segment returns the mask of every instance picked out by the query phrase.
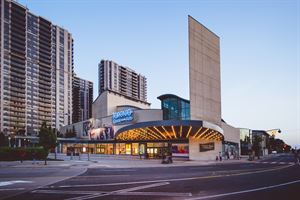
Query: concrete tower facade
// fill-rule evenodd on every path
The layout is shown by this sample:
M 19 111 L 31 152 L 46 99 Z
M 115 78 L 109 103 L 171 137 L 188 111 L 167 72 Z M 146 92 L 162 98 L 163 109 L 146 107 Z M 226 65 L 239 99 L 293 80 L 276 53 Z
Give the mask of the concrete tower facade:
M 221 126 L 221 93 L 220 70 L 220 44 L 219 37 L 200 23 L 190 16 L 188 18 L 189 48 L 189 73 L 190 95 L 190 105 L 191 119 L 200 120 L 204 120 L 217 125 Z

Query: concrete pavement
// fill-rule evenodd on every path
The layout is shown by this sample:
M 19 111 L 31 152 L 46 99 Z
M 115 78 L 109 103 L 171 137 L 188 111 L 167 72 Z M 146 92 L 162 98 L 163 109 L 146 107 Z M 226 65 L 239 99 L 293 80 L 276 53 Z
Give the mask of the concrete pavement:
M 285 164 L 281 165 L 280 162 L 290 163 L 294 158 L 290 155 L 281 155 L 256 162 L 252 162 L 228 163 L 196 166 L 190 165 L 171 167 L 158 167 L 116 168 L 90 168 L 84 173 L 78 176 L 22 194 L 22 196 L 15 196 L 9 199 L 41 199 L 45 200 L 52 199 L 65 199 L 74 200 L 97 199 L 122 199 L 126 200 L 135 199 L 158 199 L 187 199 L 191 200 L 204 199 L 268 199 L 272 200 L 281 199 L 298 199 L 298 192 L 300 185 L 300 165 L 295 165 Z M 264 163 L 268 160 L 272 161 L 269 163 Z
M 249 161 L 245 158 L 238 160 L 234 160 L 210 161 L 206 160 L 202 161 L 190 161 L 186 159 L 174 158 L 172 164 L 161 164 L 161 159 L 140 159 L 139 157 L 127 156 L 118 156 L 110 155 L 112 156 L 104 155 L 90 155 L 88 161 L 88 155 L 83 153 L 80 157 L 75 155 L 71 160 L 71 157 L 63 154 L 58 154 L 57 159 L 65 160 L 57 162 L 62 162 L 71 165 L 79 165 L 79 163 L 86 164 L 88 168 L 96 168 L 100 167 L 115 168 L 133 168 L 166 167 L 187 166 L 214 165 L 234 163 L 248 163 Z M 50 154 L 48 158 L 54 158 L 54 154 Z
M 57 154 L 57 159 L 61 159 L 59 161 L 55 160 L 51 160 L 47 161 L 47 165 L 44 165 L 44 161 L 37 161 L 36 164 L 32 164 L 32 161 L 23 161 L 23 164 L 19 161 L 0 161 L 0 168 L 4 168 L 8 167 L 13 168 L 54 168 L 59 167 L 66 168 L 70 167 L 75 168 L 130 168 L 168 167 L 187 166 L 198 166 L 215 165 L 247 163 L 261 163 L 261 162 L 274 164 L 274 160 L 281 154 L 265 156 L 258 160 L 250 161 L 247 160 L 247 157 L 243 157 L 238 160 L 232 159 L 228 160 L 224 159 L 221 161 L 191 161 L 184 159 L 180 159 L 174 158 L 173 163 L 169 164 L 161 164 L 161 159 L 140 159 L 139 157 L 125 156 L 117 156 L 95 155 L 90 155 L 89 160 L 87 154 L 84 154 L 79 157 L 75 155 L 71 160 L 71 157 L 64 154 Z M 281 164 L 293 164 L 291 163 L 282 162 L 285 160 L 279 160 Z M 54 154 L 49 154 L 49 159 L 54 159 Z
M 87 171 L 91 172 L 100 170 L 101 172 L 100 177 L 97 172 L 93 175 L 84 176 L 90 179 L 95 178 L 94 175 L 104 180 L 106 180 L 102 178 L 108 176 L 111 181 L 116 179 L 117 182 L 123 176 L 121 172 L 126 172 L 130 174 L 135 171 L 146 170 L 146 173 L 153 172 L 157 169 L 167 169 L 166 173 L 170 171 L 176 171 L 177 169 L 190 169 L 192 171 L 196 169 L 195 173 L 190 175 L 199 175 L 198 169 L 204 173 L 209 169 L 217 169 L 222 170 L 214 173 L 227 173 L 226 168 L 239 171 L 241 166 L 242 171 L 252 168 L 268 168 L 282 164 L 283 165 L 289 164 L 290 158 L 287 160 L 279 155 L 272 155 L 260 160 L 253 161 L 249 161 L 245 158 L 238 160 L 208 161 L 196 161 L 176 160 L 176 158 L 172 164 L 161 164 L 161 160 L 147 160 L 127 157 L 113 157 L 109 156 L 105 157 L 95 157 L 91 156 L 89 162 L 87 157 L 81 156 L 81 158 L 75 157 L 71 160 L 66 160 L 71 158 L 59 154 L 58 157 L 67 159 L 63 161 L 48 161 L 48 165 L 44 165 L 44 161 L 38 161 L 38 164 L 32 164 L 32 161 L 25 161 L 22 163 L 18 161 L 10 162 L 0 162 L 0 199 L 6 198 L 13 195 L 19 195 L 19 194 L 38 189 L 48 185 L 52 185 L 59 182 L 64 182 L 64 180 L 72 180 L 72 177 L 78 177 Z M 160 175 L 155 174 L 149 177 L 155 178 L 163 177 L 170 178 L 175 175 L 166 176 L 164 173 Z M 133 176 L 126 174 L 128 181 L 134 180 Z M 176 177 L 182 176 L 186 178 L 185 170 L 181 175 L 176 173 Z M 137 180 L 139 180 L 139 176 L 137 176 Z M 106 175 L 105 173 L 110 173 Z
M 24 161 L 23 163 L 17 162 L 0 162 L 0 199 L 4 199 L 12 196 L 19 195 L 25 192 L 31 191 L 35 189 L 59 182 L 79 175 L 86 172 L 87 168 L 79 167 L 73 167 L 68 164 L 55 161 L 51 162 L 51 160 L 48 165 L 44 165 L 44 162 L 39 162 L 39 164 L 35 164 L 33 165 L 31 161 Z

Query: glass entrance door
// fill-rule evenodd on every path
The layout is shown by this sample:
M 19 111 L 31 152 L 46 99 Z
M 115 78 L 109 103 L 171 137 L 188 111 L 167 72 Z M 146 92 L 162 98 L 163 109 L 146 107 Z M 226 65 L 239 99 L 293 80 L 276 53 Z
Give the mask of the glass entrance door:
M 131 144 L 129 143 L 130 144 L 126 144 L 126 153 L 127 155 L 131 155 Z
M 159 157 L 158 150 L 159 148 L 154 147 L 150 147 L 148 148 L 147 149 L 147 153 L 149 158 L 158 158 Z
M 168 143 L 147 143 L 146 148 L 146 153 L 147 153 L 146 157 L 151 158 L 161 158 L 163 155 L 171 153 L 170 152 L 170 151 Z
M 147 153 L 149 158 L 162 158 L 163 155 L 168 154 L 167 152 L 169 152 L 169 149 L 166 147 L 147 147 Z
M 139 154 L 141 155 L 145 155 L 146 144 L 139 144 Z

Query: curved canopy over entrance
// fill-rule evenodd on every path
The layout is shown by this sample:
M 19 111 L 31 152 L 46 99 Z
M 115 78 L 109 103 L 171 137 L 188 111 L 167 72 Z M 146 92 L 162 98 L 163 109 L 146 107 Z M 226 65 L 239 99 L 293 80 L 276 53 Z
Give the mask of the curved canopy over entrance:
M 148 140 L 152 141 L 171 140 L 185 140 L 190 137 L 194 137 L 195 139 L 216 140 L 223 140 L 224 138 L 222 129 L 216 125 L 204 121 L 192 120 L 164 120 L 162 121 L 156 121 L 142 122 L 127 126 L 120 129 L 116 132 L 115 138 L 120 141 L 135 141 Z

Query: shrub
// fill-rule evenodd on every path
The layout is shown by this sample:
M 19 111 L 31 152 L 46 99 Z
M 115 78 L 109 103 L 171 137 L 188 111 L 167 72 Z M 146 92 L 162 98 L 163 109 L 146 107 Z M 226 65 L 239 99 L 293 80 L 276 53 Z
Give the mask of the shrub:
M 48 152 L 42 147 L 30 147 L 26 148 L 22 147 L 17 148 L 5 147 L 1 147 L 0 150 L 0 161 L 8 161 L 27 160 L 32 160 L 34 155 L 37 160 L 44 160 L 48 156 Z

